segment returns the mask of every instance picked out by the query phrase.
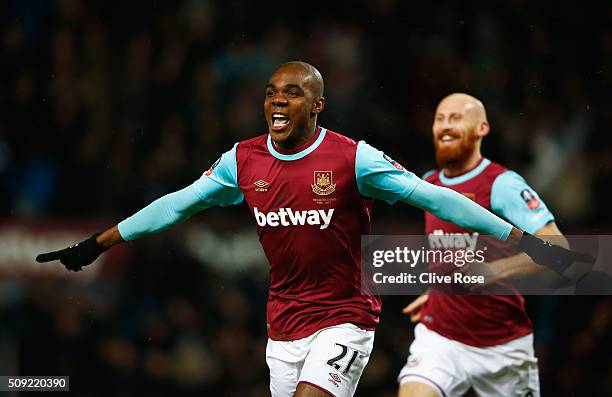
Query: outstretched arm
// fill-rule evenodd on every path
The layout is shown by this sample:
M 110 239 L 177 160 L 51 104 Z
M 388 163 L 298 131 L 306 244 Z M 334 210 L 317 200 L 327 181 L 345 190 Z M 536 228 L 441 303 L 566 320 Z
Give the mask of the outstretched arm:
M 58 260 L 70 270 L 79 271 L 82 267 L 91 263 L 102 253 L 113 246 L 127 240 L 133 240 L 166 229 L 187 219 L 195 213 L 215 205 L 226 206 L 240 203 L 244 198 L 238 187 L 234 148 L 223 155 L 200 179 L 183 189 L 163 196 L 115 226 L 102 233 L 96 233 L 88 239 L 64 249 L 39 255 L 35 258 L 39 262 Z
M 457 225 L 461 227 L 494 237 L 500 240 L 512 242 L 518 242 L 522 236 L 522 231 L 515 228 L 510 224 L 466 197 L 450 189 L 434 185 L 419 179 L 411 193 L 404 197 L 401 201 L 429 212 L 439 218 Z
M 466 197 L 450 189 L 436 186 L 420 179 L 383 153 L 362 141 L 358 145 L 356 157 L 356 172 L 357 182 L 360 193 L 366 196 L 386 201 L 390 204 L 401 201 L 430 212 L 440 218 L 466 228 L 513 243 L 518 243 L 522 236 L 521 230 L 515 228 L 507 222 L 493 214 Z
M 450 189 L 432 185 L 425 181 L 420 181 L 412 193 L 402 201 L 406 202 L 428 211 L 442 219 L 456 224 L 464 228 L 483 233 L 515 245 L 524 252 L 536 263 L 548 267 L 560 275 L 564 274 L 567 269 L 575 262 L 587 263 L 591 264 L 595 262 L 595 258 L 590 254 L 574 252 L 559 245 L 556 245 L 525 232 L 515 227 L 464 196 Z
M 574 262 L 595 263 L 595 258 L 588 254 L 577 253 L 547 242 L 522 231 L 464 196 L 450 189 L 433 185 L 418 178 L 378 150 L 371 147 L 364 142 L 360 142 L 356 153 L 356 174 L 358 187 L 362 195 L 384 200 L 391 204 L 399 200 L 428 211 L 439 218 L 456 224 L 462 227 L 479 232 L 516 245 L 537 263 L 549 267 L 560 275 Z

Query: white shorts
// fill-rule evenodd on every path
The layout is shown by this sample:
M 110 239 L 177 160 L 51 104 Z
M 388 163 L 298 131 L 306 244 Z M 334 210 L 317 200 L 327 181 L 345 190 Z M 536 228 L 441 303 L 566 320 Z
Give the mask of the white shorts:
M 368 361 L 373 347 L 374 331 L 363 330 L 349 323 L 322 329 L 307 337 L 293 341 L 276 341 L 268 339 L 266 354 L 266 361 L 270 370 L 270 388 L 272 397 L 293 397 L 299 382 L 305 382 L 325 391 L 334 397 L 348 397 L 353 396 L 362 373 Z
M 398 377 L 399 385 L 412 381 L 428 384 L 439 392 L 440 396 L 449 397 L 462 396 L 472 387 L 478 396 L 489 397 L 497 396 L 502 397 L 536 397 L 540 396 L 537 360 L 534 354 L 532 333 L 503 344 L 484 348 L 473 347 L 444 337 L 420 323 L 415 328 L 415 339 L 410 347 L 410 354 Z

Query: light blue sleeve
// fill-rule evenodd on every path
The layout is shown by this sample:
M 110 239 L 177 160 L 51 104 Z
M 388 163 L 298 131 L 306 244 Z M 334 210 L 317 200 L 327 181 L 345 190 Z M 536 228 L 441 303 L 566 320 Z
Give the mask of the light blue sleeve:
M 396 162 L 387 156 L 381 151 L 374 148 L 365 142 L 360 140 L 357 147 L 355 165 L 357 185 L 360 193 L 364 196 L 385 201 L 390 204 L 402 199 L 409 195 L 419 183 L 420 179 L 412 173 L 406 170 Z
M 243 201 L 244 197 L 238 186 L 237 177 L 236 144 L 231 150 L 223 154 L 202 177 L 190 185 L 178 191 L 166 195 L 158 199 L 128 218 L 118 224 L 119 233 L 125 241 L 133 240 L 149 234 L 164 230 L 187 219 L 195 213 L 213 206 L 226 206 L 238 204 Z
M 550 222 L 554 221 L 554 217 L 545 204 L 520 175 L 513 171 L 506 171 L 498 176 L 493 183 L 491 193 L 491 207 L 494 212 L 502 216 L 518 227 L 527 232 L 533 234 Z
M 503 241 L 507 240 L 513 226 L 466 197 L 450 189 L 434 185 L 425 181 L 421 181 L 410 195 L 401 201 L 413 205 L 429 212 L 439 218 L 457 225 L 461 227 L 494 237 Z

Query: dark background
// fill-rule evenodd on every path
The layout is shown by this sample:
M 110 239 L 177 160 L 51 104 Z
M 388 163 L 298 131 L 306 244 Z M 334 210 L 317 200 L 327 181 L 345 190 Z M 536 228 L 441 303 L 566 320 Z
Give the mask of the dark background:
M 287 60 L 304 60 L 318 67 L 326 81 L 326 105 L 319 124 L 379 148 L 417 174 L 434 166 L 430 127 L 438 100 L 457 90 L 478 96 L 486 105 L 492 129 L 483 146 L 484 155 L 521 173 L 550 206 L 565 234 L 611 233 L 612 120 L 612 4 L 608 1 L 373 1 L 369 2 L 137 1 L 13 0 L 0 3 L 0 204 L 3 230 L 94 221 L 104 229 L 160 196 L 191 183 L 237 141 L 267 132 L 262 110 L 265 82 L 274 69 Z M 260 259 L 224 258 L 212 250 L 194 256 L 194 230 L 205 230 L 228 250 L 248 254 L 256 237 L 249 211 L 244 207 L 210 210 L 177 229 L 127 245 L 128 264 L 112 277 L 74 283 L 70 275 L 23 277 L 18 271 L 0 272 L 0 358 L 6 375 L 70 375 L 73 395 L 181 395 L 266 396 L 268 380 L 265 350 L 266 263 Z M 612 301 L 609 296 L 527 297 L 529 311 L 534 322 L 543 396 L 612 396 Z M 357 396 L 394 396 L 397 377 L 413 336 L 410 323 L 399 311 L 412 297 L 386 297 L 373 355 L 359 385 Z M 374 233 L 420 233 L 423 215 L 407 206 L 376 204 Z M 96 230 L 80 225 L 84 237 Z

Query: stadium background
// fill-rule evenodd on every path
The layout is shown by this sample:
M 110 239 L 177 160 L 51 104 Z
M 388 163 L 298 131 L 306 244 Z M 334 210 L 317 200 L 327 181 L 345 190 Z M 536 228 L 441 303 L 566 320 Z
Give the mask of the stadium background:
M 452 91 L 465 91 L 483 99 L 493 130 L 483 146 L 485 155 L 522 173 L 556 213 L 559 226 L 567 234 L 611 233 L 612 154 L 610 93 L 612 77 L 612 2 L 468 1 L 407 2 L 396 0 L 361 2 L 290 3 L 250 1 L 9 1 L 0 4 L 0 325 L 0 375 L 70 375 L 73 395 L 172 395 L 266 396 L 268 377 L 264 356 L 267 271 L 254 231 L 253 221 L 245 207 L 209 210 L 173 230 L 118 248 L 81 274 L 70 274 L 57 263 L 36 266 L 32 258 L 44 249 L 57 249 L 113 224 L 158 197 L 192 182 L 235 142 L 265 132 L 262 104 L 264 85 L 275 67 L 286 60 L 301 59 L 316 65 L 325 76 L 327 104 L 319 123 L 356 139 L 365 139 L 418 174 L 434 165 L 430 131 L 436 101 Z M 572 297 L 527 297 L 528 308 L 534 322 L 543 396 L 612 396 L 612 301 L 610 297 Z M 412 297 L 386 297 L 373 355 L 360 383 L 357 396 L 395 396 L 395 378 L 404 361 L 412 334 L 410 322 L 398 312 Z M 420 233 L 423 214 L 406 206 L 375 206 L 375 233 Z

